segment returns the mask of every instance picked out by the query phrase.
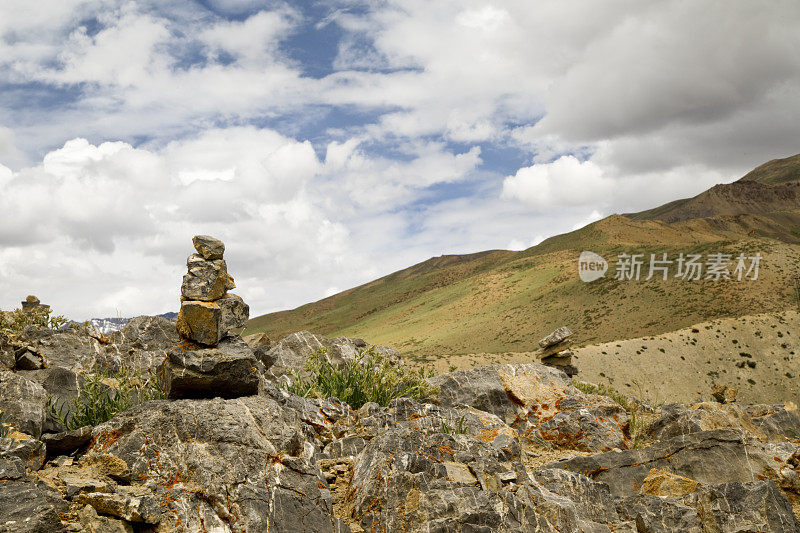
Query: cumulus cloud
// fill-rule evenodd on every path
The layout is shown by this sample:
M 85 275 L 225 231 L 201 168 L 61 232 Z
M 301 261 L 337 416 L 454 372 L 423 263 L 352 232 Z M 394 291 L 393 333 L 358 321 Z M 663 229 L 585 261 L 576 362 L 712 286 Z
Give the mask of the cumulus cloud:
M 563 156 L 551 163 L 537 164 L 519 169 L 515 175 L 506 177 L 503 182 L 502 197 L 506 199 L 516 199 L 536 208 L 555 208 L 567 206 L 577 206 L 606 201 L 614 188 L 614 182 L 604 176 L 600 167 L 591 161 L 580 161 L 573 156 Z

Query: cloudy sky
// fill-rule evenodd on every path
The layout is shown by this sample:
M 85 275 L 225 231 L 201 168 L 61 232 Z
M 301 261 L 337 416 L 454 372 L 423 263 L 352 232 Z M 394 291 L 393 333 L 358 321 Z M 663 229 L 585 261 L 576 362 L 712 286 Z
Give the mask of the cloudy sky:
M 800 8 L 797 0 L 321 0 L 317 2 L 238 0 L 159 1 L 99 0 L 4 0 L 0 5 L 0 308 L 11 309 L 30 292 L 74 319 L 177 311 L 179 288 L 193 234 L 211 234 L 226 241 L 229 269 L 254 315 L 304 304 L 434 256 L 498 248 L 519 249 L 612 213 L 643 209 L 735 179 L 759 163 L 800 152 Z

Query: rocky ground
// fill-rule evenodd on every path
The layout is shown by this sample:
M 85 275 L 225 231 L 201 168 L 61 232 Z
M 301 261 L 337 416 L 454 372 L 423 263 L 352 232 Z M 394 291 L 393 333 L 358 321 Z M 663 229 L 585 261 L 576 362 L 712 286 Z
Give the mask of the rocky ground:
M 355 411 L 336 399 L 304 399 L 279 387 L 289 368 L 299 368 L 315 349 L 326 346 L 333 360 L 347 361 L 366 345 L 358 339 L 327 339 L 302 331 L 273 344 L 264 338 L 248 339 L 252 347 L 235 337 L 226 342 L 255 362 L 257 388 L 248 395 L 225 399 L 226 390 L 214 397 L 147 401 L 99 425 L 66 432 L 47 411 L 48 397 L 74 398 L 82 382 L 98 367 L 112 373 L 122 368 L 141 372 L 164 367 L 166 355 L 182 342 L 172 321 L 158 317 L 139 317 L 110 337 L 83 331 L 31 331 L 12 337 L 0 336 L 0 406 L 15 431 L 0 441 L 0 532 L 231 531 L 485 531 L 686 532 L 800 531 L 792 506 L 800 497 L 800 414 L 781 405 L 698 404 L 693 406 L 671 405 L 652 415 L 652 423 L 634 449 L 629 412 L 608 397 L 582 393 L 559 369 L 537 364 L 493 365 L 441 374 L 430 379 L 439 392 L 427 401 L 397 399 L 385 407 L 370 403 Z M 401 365 L 397 352 L 384 348 L 385 355 Z

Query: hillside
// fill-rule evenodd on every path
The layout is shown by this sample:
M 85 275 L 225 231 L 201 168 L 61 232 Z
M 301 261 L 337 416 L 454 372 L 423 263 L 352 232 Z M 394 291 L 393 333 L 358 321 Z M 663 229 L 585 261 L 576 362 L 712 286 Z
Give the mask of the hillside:
M 533 350 L 539 338 L 564 323 L 575 330 L 577 342 L 584 345 L 661 334 L 713 319 L 783 311 L 792 306 L 792 279 L 800 259 L 800 196 L 800 185 L 790 182 L 793 165 L 769 163 L 748 174 L 749 179 L 713 188 L 693 199 L 678 201 L 647 212 L 626 216 L 614 215 L 567 234 L 555 236 L 523 252 L 491 251 L 471 255 L 438 257 L 297 309 L 256 317 L 249 322 L 246 333 L 265 332 L 274 338 L 302 329 L 331 336 L 340 335 L 363 337 L 374 343 L 392 345 L 416 359 L 433 360 L 459 354 L 523 352 Z M 750 255 L 763 254 L 758 281 L 685 281 L 679 278 L 626 281 L 613 280 L 617 256 L 622 253 L 667 254 L 674 259 L 679 253 Z M 577 277 L 577 257 L 585 249 L 598 253 L 611 263 L 605 278 L 586 285 Z

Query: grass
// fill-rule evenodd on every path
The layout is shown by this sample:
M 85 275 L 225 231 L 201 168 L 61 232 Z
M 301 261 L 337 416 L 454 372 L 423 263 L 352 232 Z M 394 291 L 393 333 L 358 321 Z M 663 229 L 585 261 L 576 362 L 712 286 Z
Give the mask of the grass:
M 139 374 L 123 370 L 117 373 L 111 378 L 96 368 L 94 372 L 87 376 L 76 397 L 67 402 L 59 404 L 51 395 L 48 399 L 48 407 L 50 414 L 68 430 L 72 430 L 86 426 L 95 426 L 111 419 L 117 414 L 146 401 L 165 398 L 165 394 L 156 377 L 152 374 L 145 379 Z M 118 386 L 112 388 L 108 383 L 114 383 Z
M 53 315 L 49 307 L 44 306 L 37 309 L 25 311 L 19 308 L 9 312 L 0 312 L 0 331 L 7 334 L 15 335 L 29 329 L 60 329 L 68 322 L 66 318 L 60 315 Z
M 465 416 L 461 416 L 457 421 L 455 427 L 450 427 L 446 422 L 442 421 L 440 431 L 445 434 L 467 434 L 467 428 L 465 422 Z
M 630 436 L 633 442 L 632 448 L 641 448 L 647 445 L 648 441 L 646 433 L 648 427 L 656 418 L 656 409 L 644 407 L 640 402 L 621 393 L 612 387 L 601 384 L 597 385 L 577 380 L 573 380 L 573 384 L 582 392 L 586 394 L 593 394 L 605 396 L 609 398 L 616 403 L 626 411 L 629 417 Z
M 393 365 L 371 348 L 360 351 L 357 357 L 347 362 L 340 368 L 331 364 L 326 357 L 326 349 L 317 350 L 306 362 L 305 369 L 311 374 L 307 380 L 295 375 L 291 384 L 285 386 L 288 391 L 303 397 L 330 398 L 334 397 L 348 404 L 354 409 L 358 409 L 368 402 L 374 402 L 386 407 L 392 399 L 404 397 L 420 399 L 428 397 L 435 393 L 435 389 L 428 384 L 426 380 L 433 373 L 422 369 L 410 371 Z

